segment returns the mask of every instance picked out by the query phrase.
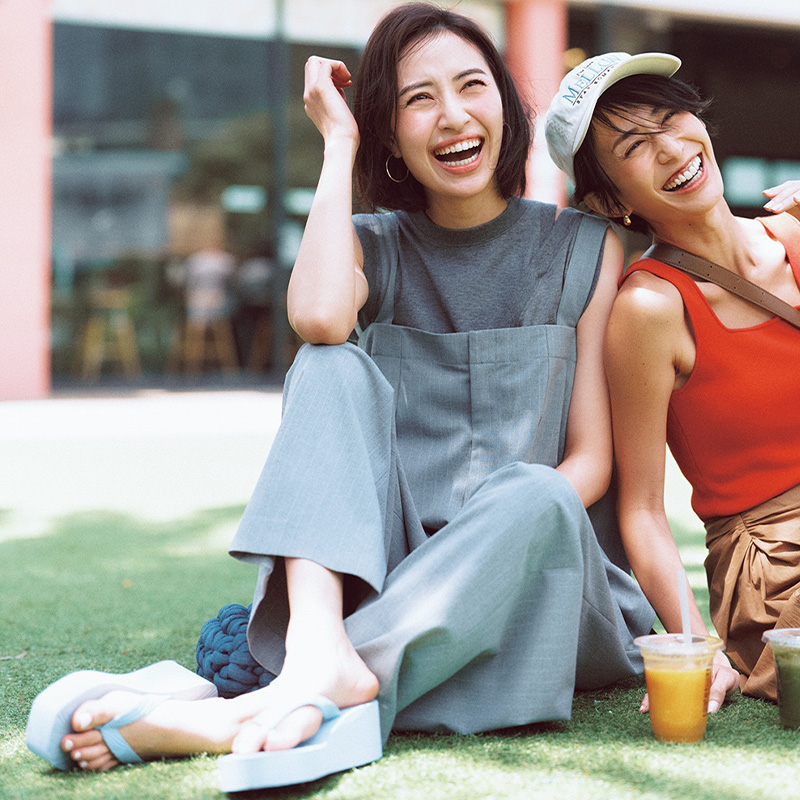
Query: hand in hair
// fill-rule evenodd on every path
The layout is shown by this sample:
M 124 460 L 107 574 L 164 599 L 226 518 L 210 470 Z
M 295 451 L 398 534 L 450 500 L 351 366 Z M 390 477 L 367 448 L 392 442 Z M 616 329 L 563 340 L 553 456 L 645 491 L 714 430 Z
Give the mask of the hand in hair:
M 791 180 L 777 186 L 764 190 L 762 194 L 771 199 L 763 206 L 766 210 L 776 214 L 784 212 L 791 214 L 800 220 L 800 180 Z
M 351 86 L 351 75 L 344 62 L 314 56 L 310 56 L 305 67 L 305 85 L 303 98 L 307 115 L 314 123 L 327 143 L 333 138 L 339 137 L 353 140 L 357 145 L 359 137 L 358 127 L 345 99 L 344 88 Z

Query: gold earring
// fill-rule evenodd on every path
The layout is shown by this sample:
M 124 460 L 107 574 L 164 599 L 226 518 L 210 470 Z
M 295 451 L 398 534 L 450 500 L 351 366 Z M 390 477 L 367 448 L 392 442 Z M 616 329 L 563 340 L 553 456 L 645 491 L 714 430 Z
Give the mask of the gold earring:
M 629 227 L 631 224 L 631 220 L 628 214 L 624 214 L 622 219 L 624 227 Z
M 392 157 L 391 153 L 387 158 L 385 165 L 385 169 L 388 176 L 393 182 L 397 183 L 401 183 L 405 181 L 409 174 L 409 170 L 406 164 L 406 174 L 400 179 L 395 178 L 391 173 L 389 167 L 389 162 Z M 401 158 L 397 160 L 402 160 Z

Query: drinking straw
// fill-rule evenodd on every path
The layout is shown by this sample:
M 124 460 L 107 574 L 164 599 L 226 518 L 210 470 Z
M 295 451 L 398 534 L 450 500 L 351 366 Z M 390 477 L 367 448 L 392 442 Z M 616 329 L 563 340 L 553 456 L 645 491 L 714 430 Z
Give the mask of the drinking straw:
M 691 627 L 689 613 L 688 592 L 686 574 L 684 568 L 680 567 L 677 574 L 683 636 L 686 644 L 691 644 Z

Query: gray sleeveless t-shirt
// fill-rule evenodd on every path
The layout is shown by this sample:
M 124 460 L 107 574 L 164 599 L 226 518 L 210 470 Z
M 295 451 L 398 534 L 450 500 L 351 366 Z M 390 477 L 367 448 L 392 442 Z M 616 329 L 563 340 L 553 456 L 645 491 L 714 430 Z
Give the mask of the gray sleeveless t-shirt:
M 564 275 L 579 224 L 580 214 L 568 208 L 556 216 L 557 206 L 519 198 L 510 198 L 506 211 L 486 224 L 465 230 L 446 229 L 435 224 L 422 212 L 397 212 L 355 215 L 354 222 L 364 253 L 364 271 L 370 287 L 369 297 L 359 317 L 359 326 L 364 330 L 376 318 L 386 292 L 391 268 L 387 239 L 397 239 L 397 267 L 394 290 L 394 324 L 436 333 L 444 333 L 555 324 L 564 281 Z M 601 247 L 595 269 L 591 297 L 602 257 Z

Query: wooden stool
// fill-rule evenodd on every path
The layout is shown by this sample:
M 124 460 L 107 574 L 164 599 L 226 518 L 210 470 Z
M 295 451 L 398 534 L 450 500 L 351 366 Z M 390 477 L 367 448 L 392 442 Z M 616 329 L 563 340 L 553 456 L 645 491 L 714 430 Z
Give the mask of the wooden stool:
M 116 361 L 121 366 L 125 376 L 134 377 L 141 374 L 141 368 L 135 330 L 130 314 L 130 291 L 125 288 L 94 290 L 90 296 L 91 309 L 84 332 L 80 358 L 81 363 L 80 374 L 84 379 L 95 380 L 99 377 L 104 364 L 110 361 Z
M 273 325 L 271 315 L 264 313 L 257 318 L 254 326 L 247 363 L 247 370 L 256 372 L 271 364 L 273 357 Z
M 171 350 L 167 366 L 167 371 L 182 371 L 187 374 L 197 374 L 206 366 L 217 365 L 227 374 L 237 374 L 239 366 L 232 323 L 229 317 L 204 318 L 193 318 L 189 317 L 178 329 Z

